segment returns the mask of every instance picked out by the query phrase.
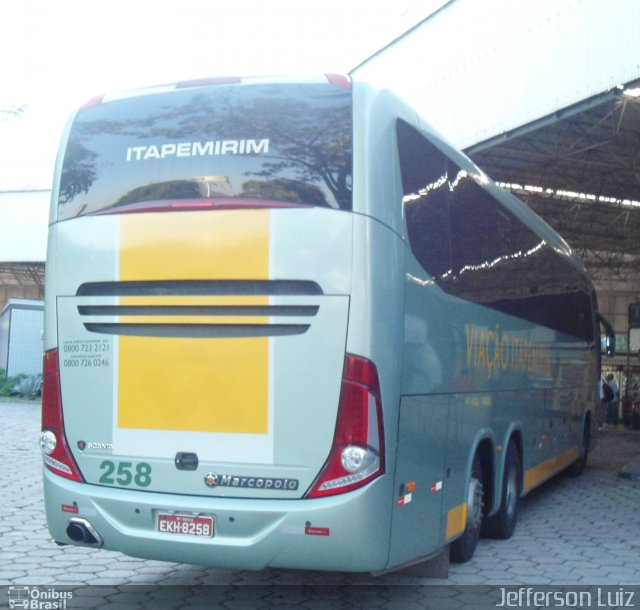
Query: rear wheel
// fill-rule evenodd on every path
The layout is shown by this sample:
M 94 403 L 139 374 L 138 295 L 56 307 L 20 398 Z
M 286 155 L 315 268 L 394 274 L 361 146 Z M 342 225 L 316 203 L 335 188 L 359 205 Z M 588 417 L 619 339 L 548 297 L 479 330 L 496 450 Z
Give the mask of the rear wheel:
M 508 444 L 506 453 L 499 510 L 493 515 L 485 519 L 482 531 L 483 536 L 494 538 L 506 539 L 511 537 L 516 527 L 521 489 L 521 462 L 520 453 L 515 442 L 511 440 Z
M 484 489 L 482 479 L 482 469 L 479 456 L 476 454 L 473 462 L 467 497 L 467 516 L 465 530 L 462 536 L 452 542 L 450 549 L 450 557 L 453 562 L 465 562 L 470 560 L 474 555 L 477 545 L 479 539 L 483 516 L 484 496 Z

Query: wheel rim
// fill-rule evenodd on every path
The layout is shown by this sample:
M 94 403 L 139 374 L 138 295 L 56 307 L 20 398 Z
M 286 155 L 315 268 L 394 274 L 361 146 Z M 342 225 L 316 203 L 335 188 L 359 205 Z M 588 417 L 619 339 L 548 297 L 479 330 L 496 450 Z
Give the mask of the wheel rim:
M 471 529 L 479 528 L 482 522 L 483 498 L 483 487 L 482 483 L 478 478 L 472 477 L 469 485 L 467 507 L 467 526 Z
M 512 518 L 516 511 L 518 500 L 518 495 L 519 487 L 517 477 L 517 473 L 515 468 L 511 468 L 508 473 L 507 479 L 505 483 L 506 485 L 506 510 L 508 518 Z

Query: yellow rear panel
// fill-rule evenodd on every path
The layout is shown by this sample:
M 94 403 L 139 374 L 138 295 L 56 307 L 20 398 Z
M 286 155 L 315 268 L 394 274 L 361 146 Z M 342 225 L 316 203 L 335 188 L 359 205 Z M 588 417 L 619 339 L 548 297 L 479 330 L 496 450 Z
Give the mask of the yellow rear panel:
M 117 425 L 121 428 L 268 434 L 268 337 L 226 339 L 174 338 L 120 336 L 119 340 Z M 243 222 L 239 224 L 234 214 L 193 212 L 180 214 L 126 215 L 121 217 L 120 281 L 240 279 L 260 280 L 269 278 L 269 210 L 255 210 L 243 213 Z M 167 304 L 167 297 L 128 297 L 120 299 L 120 304 Z M 268 305 L 268 297 L 233 297 L 233 305 Z M 208 297 L 207 304 L 227 304 L 225 297 Z M 197 323 L 201 317 L 181 318 L 182 323 Z M 251 318 L 252 323 L 267 323 L 265 318 Z M 187 304 L 184 298 L 171 300 L 173 304 Z M 202 300 L 195 297 L 188 304 L 201 304 Z

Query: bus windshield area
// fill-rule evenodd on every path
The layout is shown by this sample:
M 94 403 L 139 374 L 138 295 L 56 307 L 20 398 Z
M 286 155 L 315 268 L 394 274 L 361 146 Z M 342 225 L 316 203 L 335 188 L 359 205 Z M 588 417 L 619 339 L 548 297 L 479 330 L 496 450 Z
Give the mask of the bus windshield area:
M 275 203 L 326 207 L 347 210 L 351 209 L 352 136 L 351 91 L 326 84 L 259 84 L 251 86 L 223 85 L 185 89 L 106 102 L 79 112 L 71 129 L 62 168 L 58 200 L 58 219 L 63 220 L 87 214 L 189 209 L 236 207 L 269 207 Z

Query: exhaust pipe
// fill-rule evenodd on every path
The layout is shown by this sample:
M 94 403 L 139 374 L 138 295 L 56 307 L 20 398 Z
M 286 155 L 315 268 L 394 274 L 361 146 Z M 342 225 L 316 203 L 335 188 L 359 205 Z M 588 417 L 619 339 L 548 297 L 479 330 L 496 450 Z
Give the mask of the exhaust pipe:
M 82 518 L 71 518 L 69 521 L 66 532 L 69 538 L 75 542 L 96 546 L 102 546 L 103 542 L 102 538 L 87 520 Z

